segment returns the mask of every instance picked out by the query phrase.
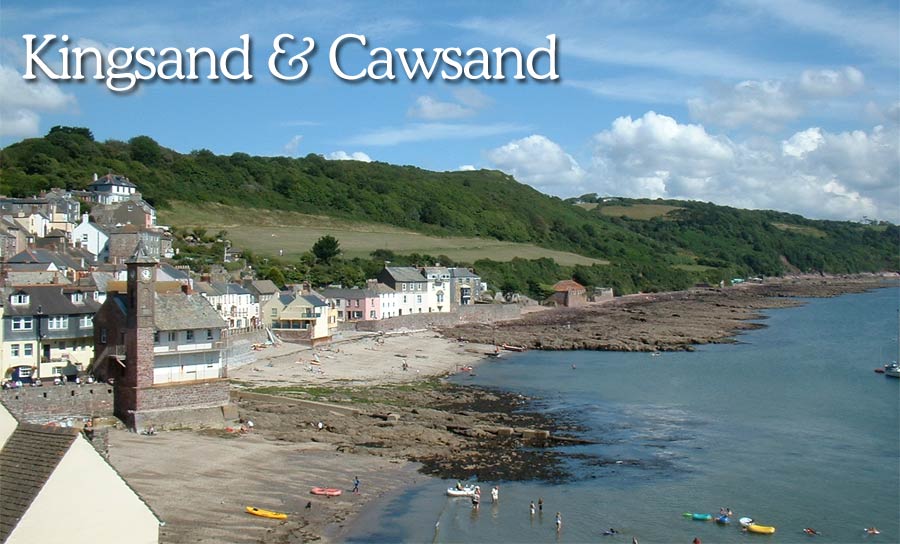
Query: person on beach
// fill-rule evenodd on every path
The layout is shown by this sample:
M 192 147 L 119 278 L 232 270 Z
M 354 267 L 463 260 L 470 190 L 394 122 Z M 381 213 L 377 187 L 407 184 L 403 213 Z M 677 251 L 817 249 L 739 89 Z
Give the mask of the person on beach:
M 538 503 L 538 509 L 541 513 L 543 509 L 543 501 L 542 497 L 540 497 Z
M 561 531 L 562 521 L 560 512 L 557 512 L 555 517 L 556 531 L 559 532 Z
M 356 494 L 359 494 L 359 489 L 360 481 L 357 475 L 354 479 L 354 484 L 352 492 Z
M 494 486 L 491 492 L 491 496 L 492 502 L 497 502 L 499 499 L 499 488 L 498 486 Z
M 533 517 L 535 514 L 535 505 L 533 501 L 531 501 L 530 504 L 530 515 Z

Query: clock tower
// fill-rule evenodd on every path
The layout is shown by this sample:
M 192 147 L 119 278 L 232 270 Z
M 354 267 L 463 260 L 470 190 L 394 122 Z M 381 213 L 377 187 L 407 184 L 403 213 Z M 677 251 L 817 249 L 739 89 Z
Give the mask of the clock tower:
M 125 349 L 124 373 L 116 384 L 115 413 L 127 421 L 133 420 L 133 413 L 141 409 L 142 390 L 152 386 L 154 373 L 155 293 L 156 270 L 158 261 L 148 254 L 141 240 L 130 259 L 125 263 L 127 268 L 126 318 L 123 330 Z

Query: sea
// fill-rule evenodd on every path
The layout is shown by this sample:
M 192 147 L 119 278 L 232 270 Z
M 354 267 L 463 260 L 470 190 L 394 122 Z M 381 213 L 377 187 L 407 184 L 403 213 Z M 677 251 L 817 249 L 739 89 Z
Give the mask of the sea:
M 891 287 L 826 299 L 808 299 L 803 306 L 765 311 L 762 328 L 739 334 L 736 343 L 698 346 L 695 352 L 638 353 L 532 351 L 492 360 L 477 367 L 475 376 L 459 375 L 453 381 L 528 395 L 535 400 L 526 408 L 579 425 L 576 434 L 597 444 L 561 447 L 570 479 L 563 483 L 480 481 L 484 499 L 477 510 L 465 499 L 447 497 L 444 490 L 455 482 L 426 478 L 364 512 L 344 539 L 349 542 L 493 543 L 568 542 L 617 543 L 691 543 L 695 537 L 706 543 L 900 543 L 900 381 L 872 371 L 899 357 L 900 287 Z M 727 507 L 735 513 L 729 525 L 689 519 L 684 513 L 716 513 Z M 748 517 L 777 530 L 772 536 L 742 532 L 737 518 Z M 543 498 L 543 511 L 531 516 L 528 505 Z M 499 485 L 500 501 L 491 504 L 489 488 Z M 563 517 L 561 531 L 555 529 L 556 511 Z M 869 536 L 863 529 L 875 526 L 882 534 Z M 802 531 L 809 526 L 820 534 L 811 538 Z

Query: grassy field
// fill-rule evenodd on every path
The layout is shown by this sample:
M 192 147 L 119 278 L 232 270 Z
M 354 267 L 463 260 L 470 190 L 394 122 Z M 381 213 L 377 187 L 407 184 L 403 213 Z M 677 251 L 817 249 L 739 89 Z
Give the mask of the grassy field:
M 822 231 L 813 227 L 794 225 L 782 223 L 772 223 L 773 226 L 781 230 L 790 231 L 818 238 L 823 238 L 827 235 Z
M 320 237 L 330 235 L 338 239 L 345 257 L 367 257 L 374 249 L 389 249 L 401 254 L 424 253 L 437 256 L 443 254 L 456 260 L 470 263 L 483 258 L 503 261 L 518 257 L 530 259 L 549 256 L 562 265 L 606 263 L 602 260 L 581 256 L 573 253 L 550 250 L 533 245 L 478 238 L 430 236 L 381 224 L 352 222 L 328 217 L 288 212 L 230 207 L 216 204 L 191 205 L 176 202 L 168 209 L 160 209 L 158 223 L 183 228 L 203 227 L 211 234 L 225 229 L 234 247 L 251 250 L 255 253 L 276 256 L 282 251 L 284 257 L 295 258 L 309 250 Z
M 674 210 L 683 209 L 676 206 L 652 204 L 636 204 L 631 206 L 604 206 L 600 208 L 600 213 L 607 216 L 618 217 L 626 217 L 639 220 L 648 220 L 656 217 L 663 216 Z

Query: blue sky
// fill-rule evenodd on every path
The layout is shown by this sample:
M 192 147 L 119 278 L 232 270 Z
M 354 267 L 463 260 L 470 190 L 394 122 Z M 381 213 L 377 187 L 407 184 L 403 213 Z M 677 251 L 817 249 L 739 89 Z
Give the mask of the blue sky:
M 547 193 L 566 197 L 591 192 L 611 195 L 697 199 L 742 207 L 787 210 L 812 217 L 859 220 L 864 216 L 900 222 L 900 75 L 900 12 L 896 1 L 854 2 L 743 0 L 704 3 L 638 1 L 508 2 L 276 2 L 156 2 L 147 4 L 3 1 L 0 11 L 0 145 L 43 134 L 54 124 L 88 126 L 98 139 L 128 139 L 141 133 L 181 152 L 204 148 L 220 153 L 303 156 L 313 152 L 333 159 L 352 158 L 414 165 L 430 169 L 499 168 Z M 136 92 L 117 95 L 98 82 L 23 81 L 25 46 L 22 34 L 69 34 L 74 45 L 101 47 L 209 47 L 221 53 L 247 32 L 253 37 L 253 82 L 143 82 Z M 365 34 L 371 47 L 517 47 L 524 51 L 545 45 L 548 33 L 559 36 L 558 82 L 446 82 L 439 80 L 345 83 L 330 71 L 327 47 L 343 33 Z M 269 75 L 266 63 L 275 35 L 313 36 L 317 44 L 309 75 L 300 82 L 281 83 Z M 359 47 L 344 60 L 349 68 L 362 69 L 368 59 Z

